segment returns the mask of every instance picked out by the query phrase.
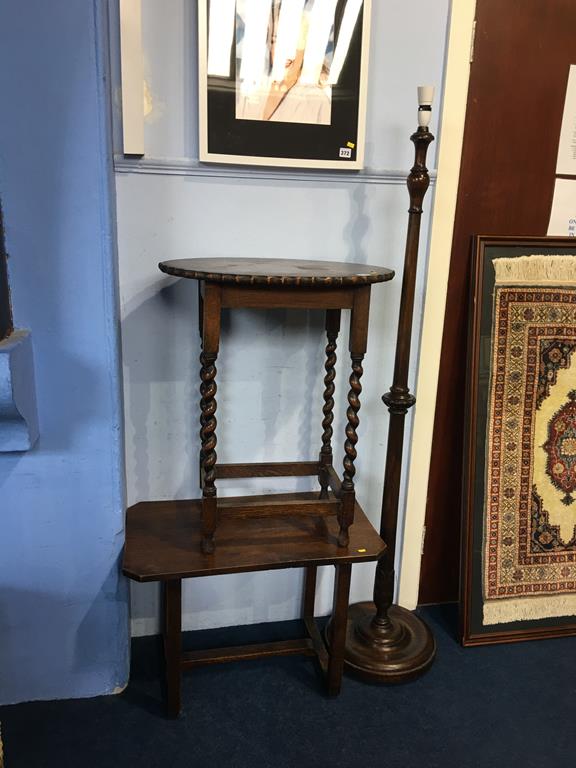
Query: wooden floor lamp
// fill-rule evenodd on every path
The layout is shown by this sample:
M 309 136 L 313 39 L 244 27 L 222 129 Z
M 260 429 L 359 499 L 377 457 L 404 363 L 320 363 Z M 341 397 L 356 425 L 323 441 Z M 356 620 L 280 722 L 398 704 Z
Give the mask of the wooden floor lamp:
M 387 545 L 387 550 L 377 564 L 374 588 L 374 602 L 363 602 L 349 606 L 345 662 L 347 671 L 369 682 L 392 683 L 404 682 L 419 676 L 431 666 L 436 652 L 436 643 L 430 630 L 424 622 L 412 612 L 393 604 L 395 577 L 394 567 L 397 533 L 398 511 L 404 435 L 405 415 L 417 400 L 408 388 L 408 379 L 415 287 L 422 205 L 429 183 L 426 156 L 429 144 L 435 139 L 428 129 L 434 88 L 421 86 L 418 90 L 419 109 L 417 131 L 410 137 L 415 146 L 415 163 L 407 179 L 410 201 L 409 216 L 393 381 L 391 388 L 382 398 L 390 414 L 380 534 Z

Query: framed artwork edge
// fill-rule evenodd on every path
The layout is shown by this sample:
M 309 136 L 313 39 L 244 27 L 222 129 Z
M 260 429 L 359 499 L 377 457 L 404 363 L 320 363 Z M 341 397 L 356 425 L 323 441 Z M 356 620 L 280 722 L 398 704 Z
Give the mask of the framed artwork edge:
M 207 0 L 198 0 L 198 29 L 197 33 L 198 61 L 198 103 L 199 125 L 199 162 L 207 162 L 208 151 L 206 146 L 207 132 L 207 93 L 204 93 L 204 80 L 206 76 L 206 65 L 203 63 L 207 61 L 207 36 L 202 34 L 202 30 L 207 28 Z
M 467 376 L 464 435 L 464 469 L 462 479 L 461 542 L 459 620 L 459 638 L 463 647 L 472 647 L 500 643 L 511 643 L 576 635 L 576 615 L 573 622 L 555 627 L 543 624 L 522 629 L 503 629 L 478 633 L 470 629 L 471 589 L 473 577 L 473 517 L 474 513 L 473 492 L 476 475 L 474 446 L 477 424 L 477 407 L 481 309 L 481 299 L 483 287 L 483 257 L 486 246 L 532 246 L 573 248 L 576 256 L 576 239 L 565 236 L 534 237 L 485 235 L 473 235 L 471 239 L 472 271 L 468 325 Z M 540 621 L 553 623 L 554 617 Z
M 119 0 L 118 5 L 120 32 L 121 105 L 122 141 L 122 150 L 125 157 L 140 158 L 145 155 L 144 119 L 144 64 L 142 44 L 142 9 L 141 0 Z
M 302 168 L 347 171 L 356 171 L 364 169 L 366 121 L 368 83 L 372 0 L 362 0 L 362 42 L 358 99 L 358 120 L 357 137 L 358 147 L 355 161 L 337 160 L 319 160 L 300 158 L 285 158 L 269 156 L 254 156 L 214 153 L 208 151 L 208 121 L 207 108 L 208 92 L 205 84 L 207 80 L 206 65 L 208 56 L 207 43 L 207 35 L 202 33 L 208 26 L 207 9 L 209 0 L 198 0 L 198 103 L 199 125 L 199 162 L 209 164 L 213 163 L 220 164 L 276 167 L 281 168 Z
M 213 164 L 242 165 L 276 168 L 290 168 L 294 169 L 303 168 L 320 170 L 357 171 L 364 169 L 363 157 L 350 162 L 318 160 L 283 158 L 274 158 L 253 156 L 249 158 L 241 155 L 231 155 L 206 152 L 202 141 L 199 154 L 199 161 L 208 165 Z

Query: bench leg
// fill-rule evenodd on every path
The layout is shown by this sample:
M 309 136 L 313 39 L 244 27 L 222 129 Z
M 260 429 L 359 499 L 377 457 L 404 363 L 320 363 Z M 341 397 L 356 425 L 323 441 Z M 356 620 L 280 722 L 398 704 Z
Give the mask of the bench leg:
M 317 566 L 308 566 L 305 570 L 305 580 L 303 606 L 303 620 L 314 620 L 315 599 L 317 575 Z
M 181 688 L 182 678 L 181 659 L 182 655 L 181 590 L 181 579 L 164 582 L 164 648 L 166 673 L 167 710 L 169 717 L 177 717 L 181 710 Z
M 351 575 L 351 563 L 335 565 L 336 572 L 335 576 L 333 610 L 330 637 L 329 660 L 327 678 L 328 695 L 337 696 L 340 691 L 343 671 L 348 610 Z

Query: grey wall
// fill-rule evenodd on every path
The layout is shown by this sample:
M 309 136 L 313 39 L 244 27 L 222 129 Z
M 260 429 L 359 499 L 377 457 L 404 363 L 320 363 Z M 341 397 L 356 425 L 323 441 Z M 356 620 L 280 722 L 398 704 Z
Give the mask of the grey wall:
M 191 0 L 143 1 L 144 49 L 149 111 L 146 121 L 146 158 L 142 164 L 117 162 L 119 253 L 129 500 L 197 497 L 198 405 L 198 345 L 195 285 L 166 278 L 156 269 L 158 260 L 199 256 L 269 256 L 343 260 L 385 265 L 398 270 L 398 280 L 374 288 L 368 353 L 366 358 L 359 432 L 357 486 L 360 502 L 376 526 L 379 520 L 388 417 L 380 398 L 391 382 L 408 206 L 405 178 L 414 158 L 409 136 L 416 128 L 416 85 L 432 83 L 441 91 L 449 1 L 374 0 L 368 96 L 366 172 L 345 178 L 301 172 L 289 177 L 281 171 L 264 174 L 231 168 L 197 167 L 196 3 Z M 225 314 L 218 377 L 218 454 L 221 461 L 310 459 L 316 456 L 320 444 L 324 337 L 322 318 L 316 313 L 238 311 Z M 184 622 L 191 628 L 292 618 L 298 614 L 301 575 L 295 571 L 197 580 L 186 585 Z M 148 633 L 157 628 L 157 594 L 153 585 L 135 585 L 132 592 L 133 632 Z M 334 444 L 343 445 L 348 368 L 346 331 L 340 340 Z M 426 260 L 427 232 L 433 193 L 426 201 L 416 302 L 414 362 L 417 358 Z M 356 567 L 351 596 L 363 599 L 371 597 L 373 565 Z M 330 610 L 332 573 L 321 573 L 318 612 Z M 308 487 L 308 480 L 252 483 L 248 486 L 274 490 Z M 221 494 L 243 492 L 249 483 L 220 483 Z M 120 117 L 117 111 L 115 135 L 119 151 Z M 435 165 L 435 148 L 429 154 L 429 168 Z M 113 57 L 117 73 L 117 49 Z

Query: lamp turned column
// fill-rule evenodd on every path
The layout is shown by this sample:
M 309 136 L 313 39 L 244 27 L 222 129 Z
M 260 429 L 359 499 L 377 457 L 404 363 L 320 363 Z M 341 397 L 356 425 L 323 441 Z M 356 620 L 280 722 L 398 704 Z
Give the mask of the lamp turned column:
M 435 640 L 428 626 L 412 612 L 393 604 L 395 577 L 394 565 L 396 548 L 399 497 L 403 449 L 405 416 L 417 400 L 408 388 L 408 379 L 415 287 L 422 204 L 430 182 L 426 162 L 428 146 L 434 139 L 428 128 L 434 89 L 430 87 L 419 87 L 418 92 L 419 103 L 418 130 L 410 137 L 415 146 L 415 162 L 407 180 L 410 204 L 393 381 L 391 388 L 382 398 L 390 413 L 380 533 L 387 546 L 387 550 L 377 564 L 374 588 L 374 602 L 357 603 L 349 607 L 345 657 L 345 671 L 371 682 L 388 683 L 404 682 L 419 676 L 431 666 L 436 652 Z

